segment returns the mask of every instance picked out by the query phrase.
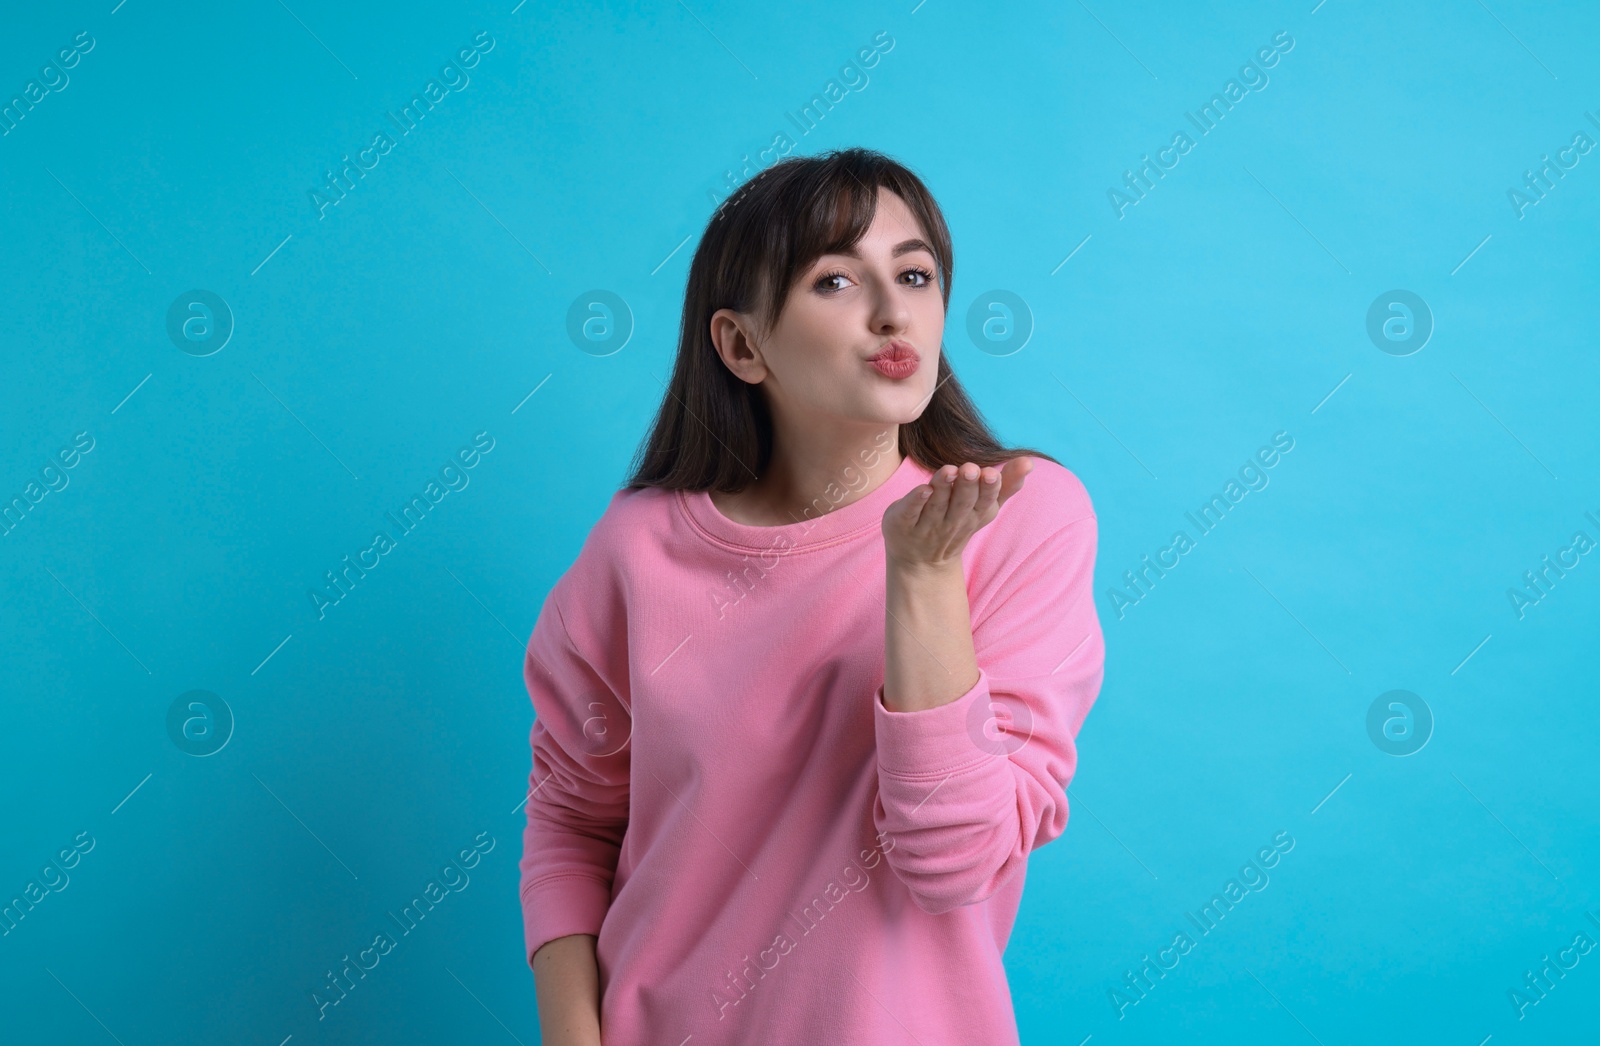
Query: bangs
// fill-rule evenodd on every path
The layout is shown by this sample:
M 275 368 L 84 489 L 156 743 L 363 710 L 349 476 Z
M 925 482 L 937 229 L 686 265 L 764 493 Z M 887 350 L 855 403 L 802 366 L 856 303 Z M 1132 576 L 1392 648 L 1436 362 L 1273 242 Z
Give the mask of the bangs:
M 803 227 L 797 230 L 797 266 L 803 266 L 824 254 L 842 252 L 856 246 L 869 230 L 877 208 L 879 184 L 864 184 L 850 172 L 842 170 L 830 183 L 820 186 L 815 201 L 803 214 Z

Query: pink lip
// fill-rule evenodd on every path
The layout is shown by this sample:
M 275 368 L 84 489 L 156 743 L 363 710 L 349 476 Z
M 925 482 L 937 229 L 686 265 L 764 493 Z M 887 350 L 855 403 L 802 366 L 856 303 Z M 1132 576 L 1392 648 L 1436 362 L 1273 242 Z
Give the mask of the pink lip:
M 867 360 L 881 374 L 893 379 L 903 379 L 915 373 L 920 363 L 920 356 L 910 344 L 902 340 L 894 339 Z

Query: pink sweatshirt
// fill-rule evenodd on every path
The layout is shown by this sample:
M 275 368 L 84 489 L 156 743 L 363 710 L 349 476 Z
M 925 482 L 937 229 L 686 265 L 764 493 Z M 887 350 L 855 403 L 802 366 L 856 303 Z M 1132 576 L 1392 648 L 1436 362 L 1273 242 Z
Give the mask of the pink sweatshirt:
M 536 712 L 520 888 L 528 956 L 554 937 L 596 934 L 604 1046 L 899 1046 L 1000 1046 L 1019 1042 L 1003 958 L 1023 889 L 1028 853 L 1064 832 L 1078 732 L 1102 684 L 1104 644 L 1091 590 L 1098 527 L 1087 490 L 1072 472 L 1044 458 L 963 554 L 980 679 L 964 696 L 936 708 L 896 714 L 883 705 L 885 604 L 884 509 L 930 475 L 910 458 L 863 498 L 831 511 L 858 470 L 817 500 L 815 517 L 768 528 L 725 518 L 703 491 L 619 490 L 544 604 L 528 646 L 524 676 Z

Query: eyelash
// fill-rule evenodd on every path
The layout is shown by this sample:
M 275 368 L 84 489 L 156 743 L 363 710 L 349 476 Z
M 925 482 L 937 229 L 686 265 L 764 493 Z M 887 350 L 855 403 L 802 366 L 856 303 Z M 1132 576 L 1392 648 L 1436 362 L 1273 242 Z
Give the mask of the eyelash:
M 833 270 L 819 277 L 814 285 L 816 289 L 825 292 L 835 291 L 841 289 L 822 286 L 829 280 L 836 277 L 849 279 L 849 274 L 840 270 Z M 898 275 L 902 276 L 914 272 L 920 274 L 925 282 L 921 284 L 915 285 L 913 289 L 920 289 L 934 284 L 935 275 L 921 266 L 912 266 Z

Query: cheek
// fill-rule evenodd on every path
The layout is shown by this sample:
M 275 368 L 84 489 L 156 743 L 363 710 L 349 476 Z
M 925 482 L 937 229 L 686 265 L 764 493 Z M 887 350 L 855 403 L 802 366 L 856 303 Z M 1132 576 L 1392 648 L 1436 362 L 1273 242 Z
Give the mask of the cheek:
M 842 399 L 849 399 L 863 384 L 862 365 L 854 348 L 840 345 L 835 331 L 831 337 L 827 329 L 809 330 L 793 327 L 786 331 L 782 341 L 770 343 L 766 351 L 767 363 L 778 390 L 777 395 L 793 404 L 825 409 L 837 407 Z
M 837 316 L 813 315 L 795 315 L 793 324 L 787 327 L 782 345 L 783 353 L 782 369 L 792 385 L 821 391 L 837 387 L 840 382 L 859 379 L 863 346 L 871 341 L 863 336 L 853 339 L 844 333 L 844 325 Z
M 931 307 L 925 306 L 916 316 L 915 339 L 919 347 L 924 350 L 925 363 L 936 364 L 944 348 L 944 339 L 946 332 L 946 318 L 938 299 L 935 298 Z M 964 330 L 958 326 L 951 330 L 964 337 Z

